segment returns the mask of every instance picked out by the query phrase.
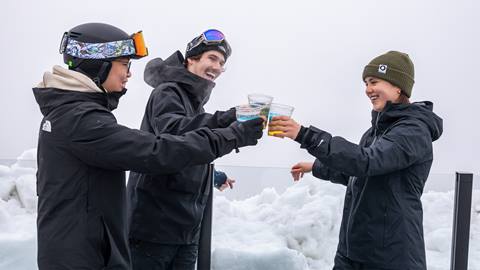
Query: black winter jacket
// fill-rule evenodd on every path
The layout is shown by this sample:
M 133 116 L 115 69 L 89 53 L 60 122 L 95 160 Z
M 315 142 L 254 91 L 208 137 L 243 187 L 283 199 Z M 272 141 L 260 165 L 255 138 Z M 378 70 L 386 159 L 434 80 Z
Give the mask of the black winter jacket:
M 131 203 L 130 224 L 130 237 L 134 239 L 166 244 L 189 244 L 198 242 L 201 222 L 206 202 L 210 189 L 211 181 L 208 177 L 208 163 L 200 165 L 186 167 L 177 173 L 161 175 L 157 174 L 131 173 L 129 178 L 128 187 L 129 199 Z M 155 88 L 152 92 L 146 107 L 145 113 L 140 129 L 157 135 L 162 134 L 180 134 L 200 128 L 219 128 L 227 126 L 236 120 L 234 109 L 226 112 L 217 111 L 213 114 L 205 113 L 203 107 L 208 100 L 214 83 L 190 72 L 183 66 L 183 56 L 178 51 L 164 61 L 160 58 L 154 59 L 147 64 L 145 71 L 145 81 L 150 85 Z
M 384 111 L 379 113 L 373 112 L 372 126 L 363 136 L 359 145 L 350 142 L 340 137 L 333 137 L 328 133 L 313 127 L 303 128 L 296 139 L 310 153 L 316 157 L 313 169 L 313 175 L 319 178 L 342 184 L 347 186 L 338 247 L 338 252 L 352 260 L 363 263 L 373 268 L 400 269 L 426 269 L 425 253 L 423 233 L 423 215 L 421 197 L 433 160 L 432 143 L 440 137 L 442 132 L 442 119 L 432 112 L 433 105 L 429 102 L 408 104 L 397 104 L 387 103 Z
M 236 136 L 231 127 L 223 129 L 212 130 L 207 128 L 197 130 L 180 136 L 164 135 L 155 136 L 147 132 L 131 129 L 119 124 L 111 112 L 117 105 L 120 94 L 112 94 L 84 92 L 51 88 L 34 88 L 33 92 L 44 117 L 40 126 L 38 149 L 37 191 L 38 197 L 38 269 L 130 269 L 130 261 L 127 240 L 127 224 L 125 170 L 134 170 L 138 172 L 172 174 L 187 166 L 209 163 L 218 157 L 228 153 L 237 146 Z

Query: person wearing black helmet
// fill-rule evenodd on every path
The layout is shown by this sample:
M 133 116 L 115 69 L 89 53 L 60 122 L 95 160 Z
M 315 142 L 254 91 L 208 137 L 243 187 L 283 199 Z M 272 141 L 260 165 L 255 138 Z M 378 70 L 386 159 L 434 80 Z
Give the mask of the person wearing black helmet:
M 131 173 L 127 187 L 131 204 L 129 218 L 133 269 L 193 269 L 197 258 L 199 235 L 203 215 L 212 182 L 208 175 L 208 163 L 186 167 L 178 173 L 158 175 L 139 173 Z M 145 68 L 144 79 L 153 89 L 146 107 L 141 129 L 157 135 L 166 134 L 178 135 L 202 128 L 219 128 L 228 126 L 236 119 L 235 108 L 225 111 L 217 111 L 213 114 L 206 113 L 203 107 L 209 99 L 215 80 L 224 72 L 224 66 L 232 50 L 223 33 L 215 29 L 209 29 L 193 39 L 187 46 L 185 57 L 178 50 L 166 59 L 157 58 L 150 61 Z M 232 187 L 233 181 L 221 172 L 215 172 L 214 183 L 217 188 Z
M 127 242 L 127 224 L 125 170 L 148 173 L 169 174 L 177 172 L 188 166 L 207 163 L 239 147 L 256 144 L 262 133 L 262 120 L 239 123 L 235 122 L 221 129 L 200 129 L 177 136 L 164 134 L 156 136 L 150 133 L 129 128 L 118 124 L 111 111 L 117 107 L 120 98 L 126 91 L 125 87 L 130 75 L 130 60 L 144 57 L 148 54 L 141 32 L 131 35 L 111 25 L 99 23 L 87 23 L 75 27 L 64 34 L 59 48 L 69 69 L 54 65 L 52 72 L 46 72 L 38 86 L 32 89 L 43 116 L 40 127 L 37 156 L 38 167 L 37 176 L 38 212 L 37 226 L 38 234 L 38 269 L 131 269 L 130 254 Z

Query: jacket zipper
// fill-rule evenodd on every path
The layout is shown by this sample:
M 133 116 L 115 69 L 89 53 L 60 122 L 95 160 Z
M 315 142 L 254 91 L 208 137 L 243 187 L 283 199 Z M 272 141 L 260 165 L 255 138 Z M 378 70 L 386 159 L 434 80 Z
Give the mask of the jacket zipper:
M 349 236 L 351 215 L 354 208 L 354 191 L 353 193 L 354 186 L 354 182 L 356 179 L 356 177 L 354 176 L 350 176 L 349 183 L 349 185 L 351 189 L 351 197 L 352 195 L 351 201 L 349 214 L 347 222 L 346 235 L 346 239 L 347 257 L 349 257 Z
M 351 175 L 349 181 L 348 185 L 350 186 L 351 190 L 351 197 L 352 195 L 349 214 L 347 222 L 346 235 L 346 241 L 347 257 L 349 257 L 349 238 L 350 226 L 351 216 L 354 209 L 355 196 L 354 195 L 354 184 L 357 177 Z M 372 142 L 369 147 L 373 145 L 375 142 L 377 138 L 378 123 L 381 115 L 381 111 L 377 117 L 376 121 L 375 122 L 374 137 Z

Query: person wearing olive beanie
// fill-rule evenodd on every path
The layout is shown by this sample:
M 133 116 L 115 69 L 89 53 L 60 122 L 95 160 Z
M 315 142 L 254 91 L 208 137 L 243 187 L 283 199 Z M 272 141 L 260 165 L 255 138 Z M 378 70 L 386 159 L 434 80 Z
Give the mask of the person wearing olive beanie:
M 365 83 L 365 93 L 372 105 L 371 127 L 365 131 L 359 144 L 312 126 L 306 128 L 287 116 L 272 117 L 269 126 L 269 131 L 281 131 L 275 137 L 287 137 L 299 143 L 301 148 L 306 150 L 315 157 L 314 162 L 300 162 L 292 166 L 291 171 L 294 181 L 298 181 L 306 173 L 312 172 L 314 177 L 346 186 L 343 214 L 337 250 L 334 260 L 333 270 L 367 269 L 372 270 L 402 270 L 406 269 L 427 270 L 423 229 L 423 217 L 421 196 L 433 161 L 433 141 L 439 139 L 443 130 L 443 120 L 433 112 L 433 103 L 428 101 L 411 103 L 409 99 L 411 95 L 414 82 L 414 66 L 408 54 L 396 51 L 390 51 L 371 60 L 363 69 L 362 78 Z
M 365 66 L 362 76 L 363 81 L 370 76 L 385 80 L 400 88 L 402 92 L 409 98 L 411 97 L 412 90 L 414 83 L 414 66 L 408 54 L 396 51 L 390 51 L 377 57 L 370 61 L 368 65 Z

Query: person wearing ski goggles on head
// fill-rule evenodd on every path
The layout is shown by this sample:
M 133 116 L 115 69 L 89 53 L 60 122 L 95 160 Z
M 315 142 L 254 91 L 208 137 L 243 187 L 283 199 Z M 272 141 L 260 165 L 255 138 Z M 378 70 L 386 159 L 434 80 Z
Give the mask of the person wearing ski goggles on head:
M 141 32 L 131 35 L 112 25 L 101 23 L 87 23 L 76 26 L 63 35 L 60 50 L 68 67 L 54 66 L 52 72 L 45 72 L 42 81 L 32 90 L 43 116 L 40 126 L 37 153 L 38 170 L 37 175 L 38 215 L 37 219 L 38 251 L 37 261 L 39 270 L 62 269 L 131 269 L 130 254 L 128 243 L 125 174 L 127 170 L 156 174 L 172 174 L 180 171 L 185 167 L 208 163 L 238 147 L 256 144 L 262 133 L 262 123 L 236 123 L 217 129 L 203 128 L 177 136 L 166 134 L 157 135 L 119 125 L 111 111 L 117 107 L 120 97 L 126 93 L 126 84 L 131 76 L 129 60 L 144 57 L 148 54 Z
M 129 199 L 132 205 L 130 216 L 130 237 L 134 269 L 193 269 L 196 261 L 201 222 L 210 190 L 211 180 L 208 176 L 208 163 L 201 165 L 187 167 L 177 174 L 159 175 L 152 175 L 140 173 L 131 173 L 128 184 Z M 208 101 L 216 80 L 225 70 L 225 63 L 231 55 L 232 50 L 223 33 L 215 29 L 210 29 L 201 34 L 188 43 L 184 57 L 178 50 L 165 60 L 158 58 L 151 60 L 146 66 L 144 76 L 146 82 L 154 88 L 148 101 L 141 129 L 157 135 L 166 134 L 178 135 L 201 128 L 216 128 L 228 126 L 236 120 L 235 108 L 225 111 L 217 111 L 212 114 L 205 112 L 203 107 Z M 221 172 L 214 172 L 214 185 L 221 190 L 233 186 L 234 181 Z M 262 122 L 262 119 L 255 119 L 255 123 Z
M 291 118 L 282 116 L 273 117 L 269 125 L 270 131 L 278 131 L 274 136 L 293 139 L 317 159 L 313 162 L 301 162 L 293 166 L 291 172 L 296 182 L 306 173 L 312 172 L 315 177 L 346 186 L 346 190 L 343 214 L 337 251 L 334 261 L 334 270 L 366 269 L 385 270 L 426 269 L 425 250 L 422 221 L 423 217 L 421 196 L 433 161 L 433 142 L 440 138 L 443 131 L 443 120 L 433 112 L 433 103 L 428 101 L 418 102 L 410 102 L 414 80 L 414 66 L 408 54 L 396 51 L 390 51 L 374 58 L 364 67 L 362 77 L 365 84 L 365 94 L 372 104 L 372 125 L 364 134 L 358 144 L 312 126 L 304 127 Z

